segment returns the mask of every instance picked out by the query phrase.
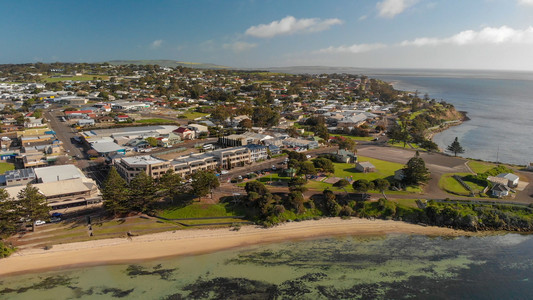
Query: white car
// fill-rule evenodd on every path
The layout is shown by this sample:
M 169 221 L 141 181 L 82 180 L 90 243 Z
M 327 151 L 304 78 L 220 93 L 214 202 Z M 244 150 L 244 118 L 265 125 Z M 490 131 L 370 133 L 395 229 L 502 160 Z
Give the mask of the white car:
M 47 222 L 41 220 L 37 220 L 36 222 L 35 220 L 35 224 L 36 226 L 43 225 Z
M 311 158 L 311 155 L 306 155 L 306 158 L 309 159 Z
M 226 170 L 222 170 L 221 173 L 223 175 L 227 174 L 230 172 Z

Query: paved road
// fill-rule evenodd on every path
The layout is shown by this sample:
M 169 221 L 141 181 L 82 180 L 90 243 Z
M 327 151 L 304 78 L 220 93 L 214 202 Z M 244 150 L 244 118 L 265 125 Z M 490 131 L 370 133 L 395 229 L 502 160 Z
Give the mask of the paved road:
M 44 113 L 47 120 L 48 120 L 51 127 L 56 133 L 56 137 L 63 142 L 63 148 L 72 156 L 80 158 L 86 157 L 85 156 L 82 148 L 72 143 L 72 139 L 75 135 L 75 129 L 69 127 L 66 122 L 62 122 L 58 119 L 62 116 L 62 113 L 56 110 L 52 111 L 47 111 Z

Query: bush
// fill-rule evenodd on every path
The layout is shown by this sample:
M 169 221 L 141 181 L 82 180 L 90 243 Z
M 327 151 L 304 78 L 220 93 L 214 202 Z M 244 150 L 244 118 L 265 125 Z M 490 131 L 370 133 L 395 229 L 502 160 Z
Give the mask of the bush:
M 340 180 L 334 183 L 333 186 L 338 187 L 344 187 L 349 185 L 349 184 L 348 180 L 344 179 L 340 179 Z
M 15 250 L 14 248 L 10 246 L 5 244 L 4 242 L 0 241 L 0 258 L 4 258 L 10 256 Z

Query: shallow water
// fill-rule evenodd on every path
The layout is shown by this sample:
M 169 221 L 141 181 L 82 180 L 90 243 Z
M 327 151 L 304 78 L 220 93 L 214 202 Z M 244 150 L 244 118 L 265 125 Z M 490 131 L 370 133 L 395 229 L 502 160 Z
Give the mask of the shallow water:
M 405 235 L 394 235 L 371 237 L 347 237 L 271 244 L 209 254 L 153 261 L 129 265 L 112 265 L 16 276 L 0 279 L 0 299 L 113 299 L 117 298 L 156 299 L 300 299 L 430 298 L 434 299 L 445 298 L 491 299 L 504 298 L 533 298 L 533 239 L 529 236 L 509 234 L 500 236 L 447 238 Z

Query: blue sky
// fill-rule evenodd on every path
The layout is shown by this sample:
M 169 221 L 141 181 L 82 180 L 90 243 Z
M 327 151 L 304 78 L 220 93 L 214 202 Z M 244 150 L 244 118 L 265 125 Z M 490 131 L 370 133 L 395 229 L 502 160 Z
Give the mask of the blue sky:
M 533 0 L 348 0 L 322 1 L 271 0 L 223 1 L 208 0 L 182 1 L 99 1 L 52 1 L 6 0 L 0 2 L 0 63 L 53 62 L 99 62 L 116 59 L 170 59 L 195 62 L 206 62 L 235 67 L 257 67 L 311 65 L 390 68 L 433 68 L 533 70 Z

